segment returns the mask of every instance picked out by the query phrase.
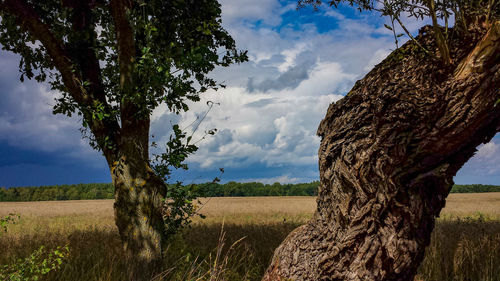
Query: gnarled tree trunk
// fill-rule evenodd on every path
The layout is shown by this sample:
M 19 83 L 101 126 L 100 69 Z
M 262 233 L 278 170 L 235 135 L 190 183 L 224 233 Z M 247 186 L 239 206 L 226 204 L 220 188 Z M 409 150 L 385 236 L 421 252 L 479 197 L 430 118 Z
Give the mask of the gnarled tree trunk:
M 113 183 L 115 188 L 115 197 L 114 210 L 115 220 L 127 257 L 130 261 L 129 276 L 131 280 L 150 280 L 153 274 L 162 268 L 162 247 L 166 239 L 166 234 L 162 211 L 163 201 L 165 197 L 166 187 L 162 179 L 158 177 L 145 161 L 136 161 L 139 159 L 126 154 L 119 159 L 111 169 Z
M 128 275 L 130 280 L 150 280 L 153 274 L 159 271 L 162 265 L 162 250 L 167 238 L 163 214 L 163 209 L 167 188 L 163 179 L 154 172 L 149 163 L 149 133 L 150 121 L 149 117 L 135 118 L 133 114 L 134 110 L 126 111 L 127 107 L 122 106 L 122 115 L 124 119 L 122 123 L 122 129 L 116 149 L 112 150 L 105 154 L 110 170 L 113 184 L 115 188 L 115 199 L 114 208 L 115 222 L 118 228 L 125 252 L 130 263 Z M 127 103 L 129 108 L 135 105 Z
M 322 140 L 319 151 L 320 183 L 316 211 L 311 221 L 293 231 L 276 250 L 271 264 L 263 280 L 412 280 L 422 259 L 437 217 L 453 184 L 453 177 L 466 161 L 473 156 L 478 145 L 489 141 L 500 128 L 500 107 L 495 105 L 500 96 L 500 22 L 496 22 L 488 31 L 484 30 L 467 39 L 453 39 L 449 48 L 455 63 L 447 68 L 421 55 L 411 42 L 396 51 L 358 82 L 346 97 L 331 105 L 318 130 Z M 425 27 L 417 39 L 428 48 L 436 50 L 431 28 Z

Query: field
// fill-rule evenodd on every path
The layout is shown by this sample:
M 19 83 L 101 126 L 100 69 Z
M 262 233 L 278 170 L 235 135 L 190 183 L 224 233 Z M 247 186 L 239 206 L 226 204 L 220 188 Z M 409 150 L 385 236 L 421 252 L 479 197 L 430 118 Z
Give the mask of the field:
M 195 278 L 217 274 L 220 278 L 212 280 L 260 280 L 274 249 L 290 231 L 310 218 L 315 208 L 315 197 L 227 197 L 202 199 L 199 211 L 208 217 L 203 220 L 197 217 L 191 227 L 172 239 L 165 262 L 165 273 L 155 280 L 198 280 Z M 126 280 L 126 262 L 121 259 L 120 241 L 114 225 L 112 200 L 91 200 L 87 201 L 9 202 L 0 203 L 0 217 L 10 213 L 21 214 L 20 222 L 9 226 L 8 232 L 0 236 L 0 264 L 10 264 L 18 258 L 27 256 L 41 245 L 51 248 L 63 245 L 69 245 L 70 255 L 59 270 L 47 275 L 46 280 Z M 434 231 L 431 244 L 426 253 L 426 257 L 419 271 L 418 280 L 500 280 L 500 193 L 480 193 L 476 194 L 451 194 Z M 222 249 L 221 254 L 217 256 L 217 248 Z M 231 247 L 233 242 L 243 239 Z

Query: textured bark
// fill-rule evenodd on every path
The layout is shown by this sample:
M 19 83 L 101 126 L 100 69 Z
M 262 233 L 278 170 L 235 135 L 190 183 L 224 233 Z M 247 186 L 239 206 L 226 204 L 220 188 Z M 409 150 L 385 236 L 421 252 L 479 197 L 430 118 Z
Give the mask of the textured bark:
M 500 128 L 500 108 L 495 105 L 499 98 L 500 72 L 500 21 L 489 30 L 473 33 L 468 39 L 452 39 L 449 50 L 455 63 L 447 68 L 425 56 L 410 42 L 392 54 L 357 83 L 346 97 L 330 106 L 318 129 L 318 134 L 322 139 L 319 151 L 320 181 L 316 211 L 311 221 L 293 231 L 276 250 L 271 264 L 263 280 L 412 280 L 422 259 L 437 217 L 453 184 L 453 177 L 466 161 L 473 156 L 478 145 L 489 141 Z M 432 28 L 425 27 L 417 39 L 427 48 L 437 52 L 437 46 L 433 41 Z
M 115 221 L 118 228 L 123 245 L 128 258 L 132 262 L 129 270 L 130 280 L 150 280 L 152 274 L 161 268 L 162 254 L 162 247 L 166 239 L 166 234 L 162 211 L 163 201 L 165 197 L 166 187 L 162 179 L 156 175 L 141 155 L 141 152 L 132 146 L 122 149 L 123 155 L 114 164 L 111 168 L 112 179 L 115 189 L 115 200 L 114 207 Z
M 146 103 L 146 96 L 139 101 L 134 88 L 141 82 L 133 80 L 133 63 L 136 56 L 136 49 L 133 30 L 127 16 L 132 2 L 124 0 L 111 0 L 110 4 L 112 17 L 116 27 L 115 31 L 116 35 L 119 61 L 121 101 L 120 106 L 121 126 L 119 142 L 117 151 L 118 157 L 110 166 L 115 192 L 115 219 L 126 253 L 134 264 L 130 271 L 130 280 L 151 280 L 151 274 L 161 269 L 162 253 L 162 247 L 166 240 L 166 234 L 162 211 L 166 192 L 166 186 L 164 182 L 149 166 L 149 138 L 150 118 L 136 102 Z

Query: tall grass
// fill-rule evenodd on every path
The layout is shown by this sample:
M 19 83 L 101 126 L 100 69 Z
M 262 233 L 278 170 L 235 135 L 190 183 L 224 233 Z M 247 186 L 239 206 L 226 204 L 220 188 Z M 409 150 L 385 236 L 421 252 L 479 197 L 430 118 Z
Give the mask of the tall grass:
M 299 225 L 296 223 L 251 224 L 246 225 L 213 223 L 209 225 L 197 224 L 173 238 L 168 249 L 163 268 L 151 279 L 156 281 L 167 280 L 177 281 L 196 280 L 226 281 L 260 280 L 270 260 L 273 251 L 290 231 Z M 500 280 L 500 221 L 467 220 L 442 220 L 438 222 L 424 260 L 419 270 L 419 280 L 487 281 Z M 7 236 L 0 238 L 0 264 L 7 264 L 18 258 L 26 256 L 41 245 L 51 248 L 67 244 L 70 249 L 70 256 L 58 271 L 49 273 L 43 280 L 128 280 L 127 272 L 128 264 L 123 255 L 118 233 L 114 230 L 93 228 L 85 230 L 76 230 L 69 232 L 49 232 L 39 235 L 27 235 Z
M 173 238 L 168 248 L 162 273 L 153 280 L 258 280 L 271 257 L 272 251 L 280 242 L 296 225 L 287 224 L 255 225 L 244 226 L 240 225 L 215 225 L 198 225 L 186 230 L 181 234 Z M 48 248 L 54 248 L 58 245 L 68 245 L 71 254 L 58 271 L 48 274 L 44 280 L 128 280 L 127 271 L 128 265 L 121 247 L 121 243 L 117 232 L 113 230 L 93 228 L 95 229 L 77 230 L 70 232 L 47 232 L 40 235 L 27 235 L 5 236 L 0 239 L 0 264 L 8 264 L 13 262 L 18 258 L 26 256 L 43 244 Z
M 220 198 L 210 199 L 203 209 L 208 216 L 207 220 L 199 221 L 172 238 L 166 253 L 163 265 L 151 279 L 155 281 L 203 281 L 231 281 L 260 280 L 270 261 L 274 250 L 290 232 L 308 219 L 314 209 L 314 198 Z M 59 269 L 44 276 L 42 280 L 125 281 L 130 279 L 127 273 L 131 265 L 125 260 L 120 240 L 113 221 L 111 201 L 74 201 L 61 204 L 54 202 L 0 203 L 0 216 L 12 211 L 21 214 L 21 221 L 9 227 L 8 232 L 0 236 L 0 265 L 14 263 L 17 259 L 27 257 L 41 246 L 51 250 L 68 244 L 69 255 Z M 498 193 L 485 196 L 476 195 L 452 197 L 437 224 L 416 280 L 437 281 L 500 281 L 500 197 Z
M 469 219 L 445 220 L 438 221 L 432 236 L 430 245 L 426 250 L 425 258 L 419 269 L 419 275 L 423 280 L 464 281 L 500 281 L 500 221 L 486 221 L 480 218 L 476 219 L 467 218 Z

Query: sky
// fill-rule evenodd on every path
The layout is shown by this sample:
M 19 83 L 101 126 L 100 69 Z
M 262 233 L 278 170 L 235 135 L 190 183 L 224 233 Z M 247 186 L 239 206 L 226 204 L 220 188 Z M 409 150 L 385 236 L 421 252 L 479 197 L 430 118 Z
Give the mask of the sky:
M 383 26 L 388 21 L 374 13 L 360 12 L 351 7 L 330 8 L 325 7 L 316 12 L 311 9 L 297 10 L 295 1 L 261 0 L 221 0 L 223 26 L 235 39 L 239 49 L 248 50 L 249 62 L 225 68 L 218 68 L 211 74 L 219 81 L 223 81 L 227 88 L 204 94 L 201 102 L 190 104 L 190 111 L 179 116 L 169 113 L 165 106 L 158 107 L 152 114 L 151 133 L 159 146 L 167 140 L 173 123 L 179 123 L 181 128 L 192 129 L 190 125 L 207 111 L 207 100 L 216 103 L 201 124 L 194 138 L 200 139 L 198 152 L 188 159 L 189 171 L 176 173 L 175 179 L 189 183 L 209 181 L 219 175 L 219 168 L 224 168 L 223 181 L 282 183 L 310 182 L 319 179 L 317 151 L 320 141 L 315 132 L 330 103 L 341 99 L 353 85 L 395 48 L 393 34 Z M 104 182 L 111 182 L 110 174 L 103 156 L 99 152 L 92 150 L 79 131 L 81 122 L 78 118 L 52 114 L 54 99 L 59 93 L 51 92 L 47 85 L 31 81 L 19 82 L 19 56 L 0 50 L 0 185 L 5 187 Z M 480 146 L 476 155 L 460 170 L 454 181 L 459 184 L 500 184 L 500 137 L 496 136 L 490 143 Z M 403 19 L 411 32 L 416 33 L 423 22 Z M 217 134 L 202 139 L 201 132 L 217 127 Z

